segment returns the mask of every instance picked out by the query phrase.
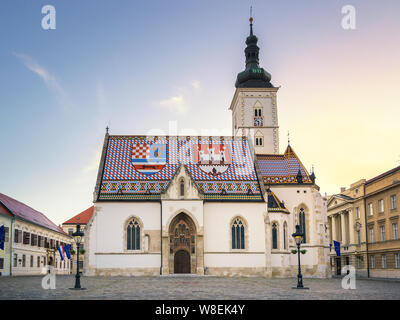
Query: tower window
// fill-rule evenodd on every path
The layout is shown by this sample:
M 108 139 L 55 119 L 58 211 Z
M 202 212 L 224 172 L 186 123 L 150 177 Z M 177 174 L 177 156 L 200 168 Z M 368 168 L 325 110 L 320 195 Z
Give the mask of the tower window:
M 255 145 L 258 146 L 263 146 L 263 137 L 259 137 L 261 136 L 255 138 Z

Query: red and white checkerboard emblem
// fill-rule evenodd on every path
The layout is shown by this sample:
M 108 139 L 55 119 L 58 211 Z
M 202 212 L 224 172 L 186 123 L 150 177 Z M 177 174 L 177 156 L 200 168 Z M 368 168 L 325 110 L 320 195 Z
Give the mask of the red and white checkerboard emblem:
M 145 144 L 137 144 L 133 146 L 132 151 L 132 159 L 146 159 L 149 157 L 150 151 L 149 145 Z

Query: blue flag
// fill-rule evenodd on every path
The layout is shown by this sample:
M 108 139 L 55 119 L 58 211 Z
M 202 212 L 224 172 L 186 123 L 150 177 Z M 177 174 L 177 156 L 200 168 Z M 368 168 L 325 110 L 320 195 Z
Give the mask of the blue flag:
M 340 256 L 340 242 L 334 241 L 333 240 L 334 246 L 334 248 L 336 252 L 337 256 Z
M 70 244 L 65 244 L 64 249 L 68 259 L 71 259 L 70 252 Z
M 4 250 L 5 234 L 5 228 L 3 224 L 1 227 L 0 225 L 0 249 L 3 250 Z

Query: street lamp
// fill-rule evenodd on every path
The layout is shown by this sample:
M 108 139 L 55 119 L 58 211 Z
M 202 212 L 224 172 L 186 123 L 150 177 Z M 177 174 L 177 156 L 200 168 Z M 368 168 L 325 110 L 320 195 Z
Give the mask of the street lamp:
M 304 234 L 300 231 L 300 226 L 298 225 L 296 225 L 296 232 L 291 235 L 294 237 L 297 246 L 298 260 L 298 274 L 297 279 L 298 277 L 297 287 L 293 287 L 292 289 L 310 289 L 308 288 L 303 286 L 301 270 L 300 255 L 300 248 L 301 242 L 303 238 Z
M 79 255 L 80 245 L 82 238 L 84 234 L 82 233 L 80 229 L 80 225 L 78 223 L 76 232 L 72 234 L 77 245 L 77 272 L 75 278 L 75 287 L 69 289 L 76 290 L 83 290 L 86 288 L 81 288 L 80 282 L 79 263 Z

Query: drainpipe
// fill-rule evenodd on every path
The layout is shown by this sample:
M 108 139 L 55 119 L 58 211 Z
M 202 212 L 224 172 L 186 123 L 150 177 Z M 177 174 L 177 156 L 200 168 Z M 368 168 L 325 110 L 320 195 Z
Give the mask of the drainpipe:
M 162 241 L 162 202 L 160 199 L 160 237 L 161 235 L 160 240 L 160 244 L 161 258 L 160 271 L 160 275 L 162 275 L 162 268 L 163 256 L 162 252 L 163 254 Z
M 365 182 L 363 186 L 364 192 L 364 206 L 365 224 L 366 244 L 366 250 L 367 268 L 367 277 L 370 278 L 370 274 L 369 257 L 368 240 L 368 236 L 367 219 L 367 214 L 366 197 L 366 191 Z
M 9 268 L 9 273 L 11 277 L 12 275 L 12 252 L 13 236 L 14 232 L 13 227 L 13 223 L 15 219 L 15 217 L 14 216 L 11 220 L 10 233 L 11 233 L 10 240 L 10 251 Z

